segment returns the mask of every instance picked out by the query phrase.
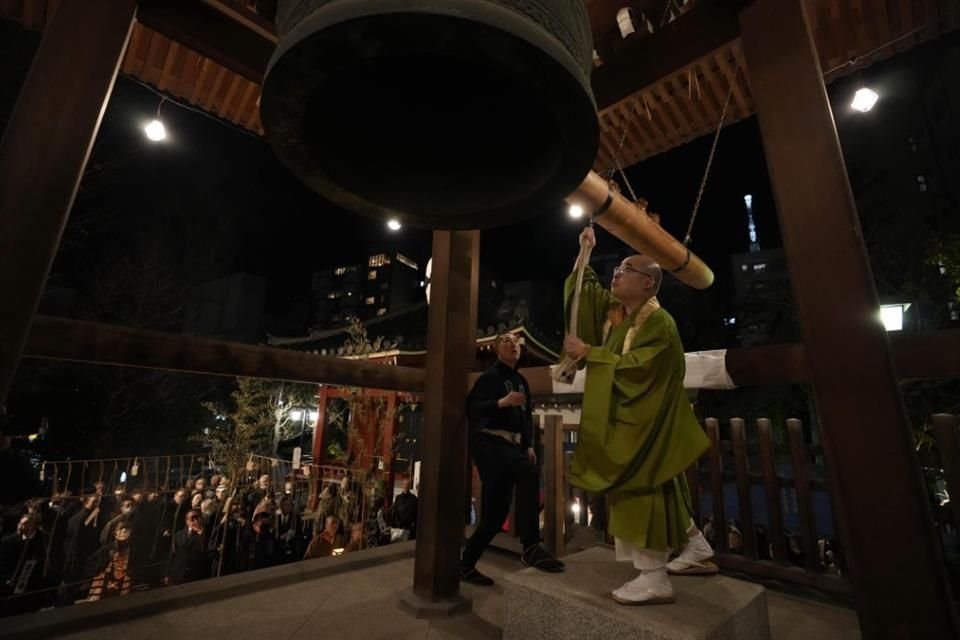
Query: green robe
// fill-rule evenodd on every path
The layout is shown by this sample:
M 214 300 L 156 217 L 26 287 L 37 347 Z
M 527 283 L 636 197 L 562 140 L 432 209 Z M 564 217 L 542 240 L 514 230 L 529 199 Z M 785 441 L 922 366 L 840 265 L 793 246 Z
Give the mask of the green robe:
M 585 359 L 587 370 L 578 445 L 571 465 L 571 483 L 590 492 L 608 495 L 610 506 L 609 534 L 642 548 L 660 551 L 680 548 L 686 543 L 691 514 L 690 497 L 683 472 L 709 448 L 709 440 L 695 417 L 683 385 L 685 365 L 683 348 L 673 319 L 654 299 L 630 314 L 614 328 L 608 321 L 608 313 L 622 305 L 601 285 L 593 269 L 586 268 L 579 307 L 579 337 L 591 346 Z M 565 283 L 565 300 L 568 311 L 577 280 L 574 272 Z M 628 350 L 623 348 L 629 338 Z

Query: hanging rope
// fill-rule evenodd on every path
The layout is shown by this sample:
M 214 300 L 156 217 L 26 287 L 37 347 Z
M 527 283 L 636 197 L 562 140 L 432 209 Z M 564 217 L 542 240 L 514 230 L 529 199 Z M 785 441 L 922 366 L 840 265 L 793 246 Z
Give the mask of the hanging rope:
M 624 146 L 627 135 L 627 120 L 624 119 L 619 143 L 616 151 L 613 157 L 613 164 L 615 165 L 608 170 L 608 178 L 613 178 L 616 171 L 620 176 L 628 190 L 631 196 L 631 200 L 635 203 L 637 202 L 637 197 L 630 182 L 622 168 L 620 158 L 622 150 Z M 637 115 L 635 108 L 632 108 L 633 115 Z
M 692 230 L 698 213 L 702 198 L 710 173 L 713 161 L 718 144 L 719 138 L 731 100 L 740 66 L 738 61 L 730 80 L 727 96 L 723 106 L 718 124 L 716 129 L 704 172 L 693 208 L 688 226 L 683 242 L 683 246 L 688 246 L 692 237 Z
M 591 247 L 584 245 L 580 249 L 576 264 L 577 270 L 576 283 L 571 303 L 568 333 L 574 336 L 578 335 L 578 322 L 580 298 L 585 271 L 592 251 Z M 557 381 L 569 384 L 573 383 L 579 363 L 565 353 L 563 359 L 554 369 L 552 373 L 552 378 Z M 592 220 L 588 224 L 592 227 Z

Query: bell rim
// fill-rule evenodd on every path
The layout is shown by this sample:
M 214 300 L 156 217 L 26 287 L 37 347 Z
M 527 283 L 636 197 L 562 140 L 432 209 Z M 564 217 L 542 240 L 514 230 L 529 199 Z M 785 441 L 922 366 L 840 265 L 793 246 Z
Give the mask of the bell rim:
M 599 146 L 599 121 L 589 79 L 568 49 L 543 27 L 529 20 L 516 20 L 519 13 L 487 0 L 450 0 L 440 3 L 412 6 L 408 0 L 352 0 L 323 5 L 305 17 L 283 37 L 269 64 L 263 84 L 261 107 L 261 120 L 268 140 L 281 161 L 307 186 L 335 204 L 366 217 L 381 220 L 393 218 L 411 227 L 457 230 L 494 227 L 523 220 L 562 200 L 577 187 L 593 166 Z M 542 56 L 542 60 L 564 72 L 558 76 L 569 79 L 570 86 L 565 88 L 566 108 L 553 110 L 562 130 L 564 121 L 579 123 L 575 140 L 567 149 L 590 148 L 582 161 L 575 161 L 576 153 L 568 153 L 557 170 L 545 181 L 545 185 L 532 193 L 499 207 L 479 208 L 474 212 L 457 215 L 431 215 L 416 211 L 404 211 L 373 202 L 336 182 L 303 147 L 306 99 L 300 100 L 298 111 L 289 109 L 293 101 L 279 98 L 270 88 L 295 66 L 296 49 L 318 33 L 354 19 L 385 19 L 398 14 L 424 14 L 463 20 L 467 28 L 472 23 L 493 29 L 530 47 Z M 274 128 L 279 121 L 297 123 L 295 135 L 277 132 Z M 308 97 L 313 86 L 302 90 L 302 95 Z M 584 130 L 582 122 L 590 122 L 589 130 Z

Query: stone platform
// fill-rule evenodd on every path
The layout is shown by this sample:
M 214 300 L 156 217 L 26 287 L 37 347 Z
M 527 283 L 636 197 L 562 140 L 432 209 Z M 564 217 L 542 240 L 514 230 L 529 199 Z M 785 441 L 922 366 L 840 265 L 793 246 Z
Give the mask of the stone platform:
M 765 588 L 757 585 L 720 576 L 700 577 L 671 577 L 676 595 L 676 603 L 667 605 L 625 606 L 614 603 L 609 593 L 638 574 L 629 563 L 616 563 L 612 549 L 597 547 L 563 558 L 567 568 L 564 574 L 548 574 L 531 569 L 505 576 L 503 640 L 771 640 Z

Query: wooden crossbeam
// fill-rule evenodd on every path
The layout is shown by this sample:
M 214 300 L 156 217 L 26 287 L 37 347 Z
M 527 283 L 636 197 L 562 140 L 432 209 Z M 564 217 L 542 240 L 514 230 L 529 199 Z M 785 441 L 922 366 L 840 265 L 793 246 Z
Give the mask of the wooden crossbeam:
M 38 315 L 33 319 L 23 356 L 111 365 L 168 370 L 208 375 L 253 377 L 415 392 L 423 391 L 425 376 L 422 369 L 342 359 L 268 347 L 235 343 L 227 341 Z

